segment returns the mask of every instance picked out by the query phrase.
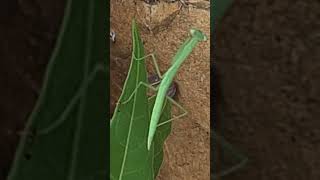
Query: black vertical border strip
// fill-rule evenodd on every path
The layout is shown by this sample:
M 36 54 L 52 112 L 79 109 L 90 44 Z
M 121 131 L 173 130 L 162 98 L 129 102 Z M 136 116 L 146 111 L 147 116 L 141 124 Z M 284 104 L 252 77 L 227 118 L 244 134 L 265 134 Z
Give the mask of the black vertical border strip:
M 106 89 L 107 97 L 107 101 L 110 102 L 110 45 L 109 41 L 110 27 L 110 16 L 111 18 L 110 11 L 111 6 L 110 4 L 110 0 L 106 0 L 106 11 L 107 15 L 104 17 L 106 17 L 105 22 L 101 22 L 105 24 L 106 30 L 105 29 L 106 34 L 103 35 L 104 40 L 105 38 L 106 46 L 106 50 L 107 56 L 106 60 L 107 82 L 107 91 Z M 108 148 L 107 152 L 107 162 L 105 163 L 108 163 L 107 167 L 109 167 L 106 171 L 107 173 L 107 177 L 109 177 L 110 172 L 110 124 L 108 120 L 111 116 L 110 111 L 110 103 L 108 103 L 108 107 L 106 107 L 106 112 L 107 110 L 106 116 L 107 114 L 106 121 L 107 119 L 106 128 L 106 133 Z
M 211 179 L 213 178 L 214 168 L 215 168 L 214 159 L 216 143 L 213 139 L 211 131 L 215 130 L 214 129 L 214 125 L 217 117 L 216 114 L 217 113 L 216 108 L 216 85 L 215 87 L 216 81 L 216 67 L 214 55 L 215 39 L 215 30 L 214 32 L 215 26 L 214 12 L 215 6 L 215 1 L 217 0 L 211 0 L 210 3 L 210 31 L 210 173 Z

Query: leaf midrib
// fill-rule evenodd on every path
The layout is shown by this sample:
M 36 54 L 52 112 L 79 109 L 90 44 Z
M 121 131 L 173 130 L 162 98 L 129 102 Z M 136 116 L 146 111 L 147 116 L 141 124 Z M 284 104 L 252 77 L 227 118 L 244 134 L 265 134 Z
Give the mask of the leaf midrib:
M 122 180 L 124 169 L 125 164 L 126 162 L 126 158 L 128 150 L 129 142 L 130 142 L 130 138 L 134 116 L 136 104 L 137 94 L 137 90 L 134 95 L 133 106 L 132 114 L 131 115 L 129 127 L 126 144 L 125 148 L 124 155 L 122 162 L 121 170 L 120 171 L 119 180 Z M 131 61 L 134 61 L 134 57 L 140 57 L 140 47 L 139 38 L 138 40 L 135 38 L 138 38 L 136 34 L 137 32 L 136 25 L 134 25 L 133 33 L 132 34 L 134 42 L 133 43 L 133 57 L 132 55 Z M 140 67 L 139 60 L 136 64 L 137 68 L 136 79 L 136 87 L 135 85 L 136 89 L 139 83 L 140 71 Z M 137 51 L 138 56 L 135 56 L 135 51 Z M 137 45 L 137 46 L 134 45 L 138 44 Z M 136 47 L 137 49 L 134 48 Z

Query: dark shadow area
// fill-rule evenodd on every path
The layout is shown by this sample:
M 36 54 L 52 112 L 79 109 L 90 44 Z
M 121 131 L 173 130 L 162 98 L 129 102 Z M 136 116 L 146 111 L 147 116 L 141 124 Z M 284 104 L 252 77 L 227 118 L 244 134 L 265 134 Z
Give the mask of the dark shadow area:
M 228 140 L 223 137 L 224 132 L 222 131 L 225 129 L 224 125 L 226 113 L 224 112 L 228 110 L 228 106 L 224 100 L 225 98 L 223 88 L 221 82 L 221 75 L 219 71 L 219 66 L 218 68 L 215 63 L 211 70 L 212 85 L 211 90 L 212 100 L 211 107 L 212 105 L 211 112 L 213 121 L 211 123 L 211 145 L 212 143 L 211 150 L 212 154 L 211 165 L 211 179 L 218 180 L 222 179 L 228 175 L 236 172 L 244 167 L 247 163 L 247 159 L 246 155 L 239 151 L 237 147 L 233 146 Z
M 236 148 L 248 156 L 249 160 L 247 166 L 221 179 L 228 180 L 245 180 L 249 179 L 270 180 L 281 180 L 285 179 L 296 180 L 306 179 L 311 180 L 317 180 L 320 176 L 320 130 L 319 112 L 320 106 L 320 39 L 319 32 L 320 2 L 300 0 L 292 2 L 287 0 L 279 1 L 258 0 L 250 1 L 235 1 L 216 29 L 215 58 L 216 69 L 218 69 L 217 86 L 221 86 L 222 93 L 217 98 L 217 109 L 218 131 Z M 223 112 L 223 122 L 219 122 L 219 116 Z
M 5 0 L 1 2 L 0 11 L 0 80 L 1 84 L 0 93 L 0 148 L 0 179 L 4 180 L 8 174 L 20 136 L 23 132 L 24 125 L 35 104 L 41 88 L 43 76 L 52 51 L 63 16 L 65 0 L 53 1 L 44 0 L 40 1 L 34 0 Z

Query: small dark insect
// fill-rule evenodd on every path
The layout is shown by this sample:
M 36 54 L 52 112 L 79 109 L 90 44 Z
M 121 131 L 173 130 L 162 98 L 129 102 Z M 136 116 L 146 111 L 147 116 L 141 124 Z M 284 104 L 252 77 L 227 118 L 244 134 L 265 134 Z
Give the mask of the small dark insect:
M 148 82 L 153 85 L 156 85 L 160 83 L 161 81 L 160 77 L 156 74 L 152 74 L 154 75 L 150 75 L 148 78 Z M 169 88 L 167 92 L 167 96 L 171 97 L 172 98 L 174 97 L 177 91 L 177 85 L 174 81 Z
M 150 75 L 148 78 L 148 81 L 149 83 L 154 85 L 159 84 L 161 80 L 159 76 L 156 74 L 152 74 L 154 75 Z
M 177 91 L 177 85 L 174 81 L 169 88 L 167 94 L 169 97 L 173 98 L 175 95 Z
M 110 31 L 110 40 L 115 43 L 116 39 L 116 33 L 114 31 Z

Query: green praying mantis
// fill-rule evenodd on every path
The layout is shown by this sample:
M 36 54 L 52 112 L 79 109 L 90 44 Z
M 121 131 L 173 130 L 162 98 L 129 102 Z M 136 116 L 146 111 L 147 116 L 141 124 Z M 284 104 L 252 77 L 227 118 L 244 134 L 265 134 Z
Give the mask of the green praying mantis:
M 163 76 L 164 77 L 160 77 L 162 80 L 159 86 L 158 91 L 156 98 L 155 104 L 152 111 L 150 124 L 149 129 L 147 145 L 148 150 L 150 149 L 153 138 L 157 127 L 166 95 L 168 89 L 172 82 L 175 75 L 182 64 L 187 58 L 197 44 L 202 41 L 206 41 L 207 39 L 206 35 L 199 30 L 193 29 L 191 29 L 190 32 L 191 35 L 180 48 L 177 53 L 174 57 L 172 61 L 172 65 L 169 69 Z M 178 117 L 175 118 L 179 118 L 179 115 Z
M 118 103 L 125 104 L 131 100 L 137 92 L 140 86 L 144 86 L 152 90 L 157 91 L 156 98 L 151 114 L 150 122 L 148 131 L 147 144 L 147 149 L 150 150 L 153 139 L 155 134 L 158 127 L 176 119 L 180 118 L 187 115 L 187 111 L 180 105 L 170 97 L 167 93 L 172 82 L 179 69 L 183 63 L 188 57 L 199 42 L 206 41 L 208 38 L 204 33 L 199 30 L 195 29 L 191 29 L 190 32 L 191 36 L 182 44 L 176 54 L 173 58 L 171 63 L 171 67 L 162 76 L 161 74 L 154 54 L 150 54 L 146 56 L 139 58 L 133 56 L 133 60 L 139 61 L 151 56 L 157 74 L 161 81 L 158 87 L 152 86 L 157 83 L 148 84 L 144 82 L 139 82 L 133 91 L 126 100 Z M 166 102 L 167 102 L 167 99 L 173 104 L 183 111 L 183 113 L 161 123 L 159 123 L 159 120 Z M 240 159 L 242 159 L 240 163 L 225 171 L 221 173 L 214 175 L 214 178 L 220 177 L 230 173 L 236 170 L 241 167 L 246 163 L 247 159 L 235 152 L 234 154 Z M 231 150 L 233 150 L 230 144 L 227 143 L 224 139 L 213 132 L 215 138 L 217 138 L 216 140 L 221 142 L 224 148 Z
M 152 112 L 151 117 L 148 134 L 147 144 L 147 148 L 149 151 L 157 128 L 157 127 L 174 120 L 182 117 L 186 115 L 187 111 L 180 105 L 170 97 L 166 96 L 166 94 L 177 72 L 183 63 L 191 53 L 198 43 L 202 41 L 206 41 L 208 38 L 204 33 L 199 30 L 195 29 L 190 30 L 191 37 L 187 38 L 187 39 L 180 47 L 180 48 L 172 60 L 172 65 L 164 75 L 161 75 L 160 71 L 155 58 L 154 53 L 141 58 L 133 58 L 136 60 L 140 60 L 144 59 L 149 56 L 151 56 L 156 69 L 157 74 L 161 79 L 161 83 L 156 88 L 150 85 L 143 82 L 140 82 L 133 92 L 126 101 L 121 103 L 124 104 L 131 100 L 131 99 L 137 91 L 141 85 L 145 86 L 155 91 L 158 91 L 155 102 Z M 166 98 L 178 107 L 184 111 L 183 113 L 166 121 L 162 123 L 158 124 L 165 102 Z

